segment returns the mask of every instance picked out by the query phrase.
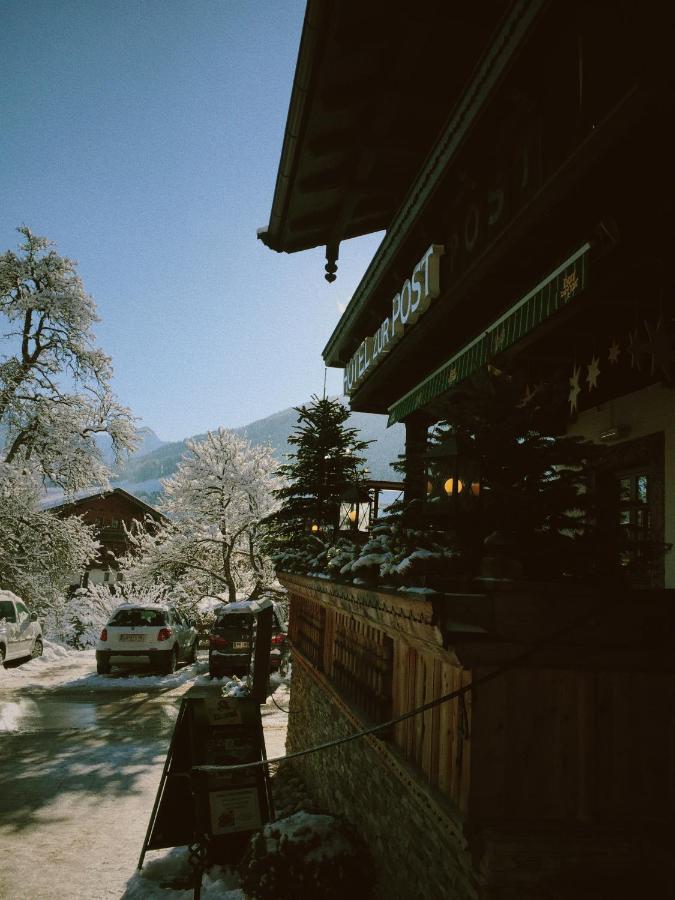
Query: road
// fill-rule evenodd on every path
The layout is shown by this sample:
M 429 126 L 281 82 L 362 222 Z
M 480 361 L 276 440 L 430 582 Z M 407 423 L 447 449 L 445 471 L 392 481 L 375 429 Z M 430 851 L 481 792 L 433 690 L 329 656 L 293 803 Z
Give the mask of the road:
M 95 676 L 93 654 L 83 654 L 42 666 L 35 676 L 35 663 L 28 664 L 30 675 L 15 669 L 0 674 L 0 897 L 4 900 L 107 900 L 121 897 L 137 863 L 181 697 L 197 679 L 204 680 L 204 661 L 170 676 Z M 270 703 L 262 709 L 268 756 L 283 755 L 287 718 Z M 287 707 L 287 687 L 282 686 L 276 696 Z

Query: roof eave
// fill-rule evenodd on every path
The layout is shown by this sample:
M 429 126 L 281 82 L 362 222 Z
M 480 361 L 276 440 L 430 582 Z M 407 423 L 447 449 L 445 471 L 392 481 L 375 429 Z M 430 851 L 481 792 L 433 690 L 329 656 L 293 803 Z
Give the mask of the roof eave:
M 457 104 L 447 124 L 418 174 L 348 305 L 322 352 L 326 366 L 337 367 L 345 365 L 347 353 L 346 349 L 355 320 L 370 300 L 373 291 L 396 256 L 403 242 L 421 216 L 429 201 L 437 189 L 448 166 L 462 144 L 472 124 L 503 76 L 505 70 L 539 14 L 546 5 L 546 0 L 522 0 L 514 4 L 489 45 L 486 53 L 477 67 L 466 91 Z
M 257 237 L 269 248 L 278 252 L 288 251 L 283 239 L 285 215 L 288 203 L 290 186 L 298 164 L 300 140 L 307 118 L 308 99 L 312 92 L 315 72 L 320 56 L 320 49 L 323 38 L 327 32 L 327 24 L 333 13 L 335 0 L 308 0 L 286 123 L 269 224 L 257 230 Z

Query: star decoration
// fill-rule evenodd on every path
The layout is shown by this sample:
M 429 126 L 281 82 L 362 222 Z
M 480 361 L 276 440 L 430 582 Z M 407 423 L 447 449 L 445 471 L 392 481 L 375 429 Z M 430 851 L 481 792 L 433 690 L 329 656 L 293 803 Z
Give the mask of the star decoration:
M 674 358 L 673 350 L 669 336 L 664 325 L 662 317 L 660 317 L 657 323 L 652 326 L 646 321 L 645 326 L 647 332 L 648 338 L 645 348 L 651 355 L 651 374 L 654 375 L 657 367 L 664 375 L 669 383 L 672 381 L 671 372 L 671 364 Z
M 613 337 L 609 350 L 608 355 L 608 359 L 611 364 L 617 364 L 620 353 L 620 346 L 617 339 Z
M 569 392 L 568 399 L 570 404 L 570 408 L 572 413 L 576 412 L 578 407 L 578 396 L 581 390 L 581 387 L 579 383 L 581 372 L 581 367 L 574 365 L 572 376 L 569 379 L 570 390 Z
M 536 385 L 534 388 L 530 388 L 530 385 L 528 384 L 522 397 L 517 405 L 521 408 L 523 408 L 529 405 L 537 394 L 537 390 Z
M 640 341 L 640 337 L 638 329 L 629 333 L 627 350 L 631 357 L 631 368 L 635 368 L 639 371 L 641 371 L 641 362 L 640 358 L 645 350 L 645 343 Z
M 593 355 L 591 362 L 587 367 L 586 381 L 588 385 L 588 389 L 591 390 L 597 387 L 597 383 L 600 372 L 599 363 L 599 359 L 597 356 Z
M 574 270 L 568 275 L 563 276 L 563 285 L 560 294 L 561 299 L 568 300 L 577 290 L 579 286 L 579 279 L 576 270 Z

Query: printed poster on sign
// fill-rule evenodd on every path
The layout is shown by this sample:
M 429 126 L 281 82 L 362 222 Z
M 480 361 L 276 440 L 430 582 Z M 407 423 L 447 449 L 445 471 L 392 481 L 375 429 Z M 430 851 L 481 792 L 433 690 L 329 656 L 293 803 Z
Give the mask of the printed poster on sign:
M 210 792 L 211 833 L 215 836 L 243 831 L 257 830 L 262 827 L 262 823 L 258 801 L 258 792 L 256 787 Z
M 242 718 L 240 701 L 235 700 L 231 700 L 222 697 L 215 700 L 210 698 L 205 702 L 208 720 L 210 724 L 215 725 L 242 724 Z

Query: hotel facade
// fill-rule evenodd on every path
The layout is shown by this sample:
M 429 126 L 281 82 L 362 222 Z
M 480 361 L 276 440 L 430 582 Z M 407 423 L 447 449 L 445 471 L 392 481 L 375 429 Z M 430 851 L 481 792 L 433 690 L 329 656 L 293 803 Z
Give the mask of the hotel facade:
M 675 896 L 672 851 L 675 798 L 675 551 L 675 287 L 671 255 L 674 233 L 672 21 L 663 10 L 630 3 L 389 4 L 308 1 L 270 220 L 258 238 L 279 253 L 325 246 L 327 280 L 338 278 L 341 241 L 382 230 L 384 238 L 322 353 L 327 366 L 343 369 L 345 393 L 353 410 L 382 414 L 406 428 L 406 501 L 429 506 L 429 437 L 436 422 L 451 422 L 455 400 L 494 376 L 522 385 L 521 407 L 553 387 L 564 400 L 545 412 L 552 435 L 581 437 L 601 449 L 589 478 L 596 495 L 595 528 L 615 550 L 616 577 L 532 579 L 486 566 L 444 590 L 416 593 L 279 572 L 290 596 L 295 667 L 288 746 L 295 751 L 401 715 L 457 689 L 458 697 L 369 737 L 306 758 L 303 773 L 326 806 L 350 817 L 367 837 L 375 859 L 381 898 L 554 898 Z M 480 477 L 458 484 L 479 503 Z

